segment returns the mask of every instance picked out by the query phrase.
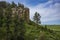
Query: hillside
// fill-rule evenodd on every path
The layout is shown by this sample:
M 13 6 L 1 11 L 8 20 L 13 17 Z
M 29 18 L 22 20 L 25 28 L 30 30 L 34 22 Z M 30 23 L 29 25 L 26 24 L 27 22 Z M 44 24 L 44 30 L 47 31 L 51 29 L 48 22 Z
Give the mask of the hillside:
M 60 34 L 59 34 L 60 32 L 57 32 L 55 30 L 52 30 L 53 29 L 53 27 L 51 26 L 49 27 L 47 26 L 47 28 L 39 25 L 37 28 L 36 25 L 34 25 L 33 23 L 28 24 L 28 23 L 25 23 L 26 32 L 25 32 L 25 40 L 35 40 L 36 39 L 36 40 L 60 40 Z M 6 27 L 0 27 L 0 40 L 4 40 L 4 38 L 6 37 Z M 10 27 L 10 31 L 12 31 L 12 36 L 15 34 L 13 32 L 14 27 Z M 54 27 L 54 29 L 57 29 Z M 52 28 L 50 29 L 50 27 Z M 57 27 L 58 29 L 60 29 Z M 56 26 L 56 25 L 55 26 Z
M 31 36 L 30 40 L 36 40 L 34 39 L 41 40 L 60 40 L 60 33 L 59 35 L 60 32 L 57 32 L 51 29 L 41 26 L 36 27 L 36 25 L 34 26 L 26 24 L 27 32 L 26 34 L 30 36 Z M 51 25 L 51 27 L 52 27 L 52 26 Z M 58 28 L 58 27 L 57 26 L 57 28 Z M 29 40 L 29 39 L 28 38 L 28 40 Z

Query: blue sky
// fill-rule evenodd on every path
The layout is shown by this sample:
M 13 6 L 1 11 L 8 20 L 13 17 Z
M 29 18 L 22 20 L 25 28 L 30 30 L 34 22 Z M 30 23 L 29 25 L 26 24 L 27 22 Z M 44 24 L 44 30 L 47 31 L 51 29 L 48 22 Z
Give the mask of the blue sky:
M 37 11 L 39 14 L 40 12 L 41 18 L 41 23 L 44 24 L 60 24 L 60 0 L 2 0 L 4 1 L 10 2 L 14 1 L 16 3 L 20 2 L 21 3 L 28 7 L 30 10 L 30 19 L 33 20 L 34 13 Z M 1 0 L 0 0 L 0 1 L 1 1 Z

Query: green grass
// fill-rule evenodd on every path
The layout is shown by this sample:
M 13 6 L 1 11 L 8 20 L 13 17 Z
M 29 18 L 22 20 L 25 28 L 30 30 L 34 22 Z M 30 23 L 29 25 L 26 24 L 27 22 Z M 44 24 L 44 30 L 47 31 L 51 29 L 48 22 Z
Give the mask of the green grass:
M 36 26 L 32 25 L 26 24 L 26 34 L 28 38 L 29 36 L 29 40 L 31 37 L 31 40 L 34 40 L 35 37 L 38 37 L 37 39 L 40 37 L 38 36 L 45 35 L 46 36 L 46 40 L 56 40 L 57 37 L 57 40 L 59 40 L 60 36 L 60 25 L 47 25 L 47 29 L 49 30 L 45 30 L 45 27 L 41 26 L 38 27 L 35 25 Z M 53 30 L 51 34 L 49 31 L 50 30 L 48 29 Z M 55 34 L 54 32 L 55 30 Z M 58 31 L 59 31 L 59 32 L 58 33 Z M 58 37 L 58 35 L 59 35 L 59 36 Z
M 39 27 L 36 26 L 33 22 L 32 24 L 27 24 L 27 23 L 25 23 L 26 33 L 25 33 L 26 38 L 25 38 L 26 40 L 35 40 L 35 38 L 39 40 L 39 38 L 44 37 L 46 40 L 56 40 L 57 37 L 57 40 L 59 40 L 60 39 L 60 32 L 56 32 L 56 31 L 60 31 L 60 25 L 46 25 L 46 26 L 48 30 L 45 30 L 45 27 L 44 26 L 41 26 L 39 25 Z M 3 27 L 0 30 L 1 31 L 1 34 L 0 34 L 0 39 L 5 37 L 6 35 L 5 34 L 6 33 L 6 28 L 5 27 Z M 12 36 L 14 33 L 13 32 L 14 27 L 10 27 L 10 29 L 12 31 Z M 52 30 L 55 31 L 55 33 L 52 32 L 51 34 L 50 30 Z M 51 29 L 49 30 L 49 29 Z M 34 25 L 33 24 L 34 24 Z M 3 35 L 4 34 L 4 35 Z
M 55 31 L 60 31 L 60 25 L 47 25 L 47 28 Z

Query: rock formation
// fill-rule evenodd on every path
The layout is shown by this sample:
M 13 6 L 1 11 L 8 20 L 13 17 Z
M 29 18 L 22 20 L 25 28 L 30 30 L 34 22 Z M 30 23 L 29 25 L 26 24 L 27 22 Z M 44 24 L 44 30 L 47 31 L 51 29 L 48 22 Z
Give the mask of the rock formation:
M 29 22 L 29 8 L 23 7 L 25 6 L 20 5 L 19 7 L 12 8 L 12 15 L 13 13 L 12 17 L 14 17 L 15 13 L 19 16 L 19 19 L 22 18 L 27 22 Z

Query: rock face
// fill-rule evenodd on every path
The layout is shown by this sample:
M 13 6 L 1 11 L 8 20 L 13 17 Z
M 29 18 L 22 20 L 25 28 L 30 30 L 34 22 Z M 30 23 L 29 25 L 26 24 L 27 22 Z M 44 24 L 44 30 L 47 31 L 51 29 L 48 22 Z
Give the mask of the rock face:
M 27 22 L 29 22 L 29 8 L 24 7 L 26 8 L 23 7 L 25 6 L 22 6 L 18 7 L 12 8 L 12 16 L 13 18 L 15 14 L 17 14 L 19 19 L 21 18 L 25 20 Z

